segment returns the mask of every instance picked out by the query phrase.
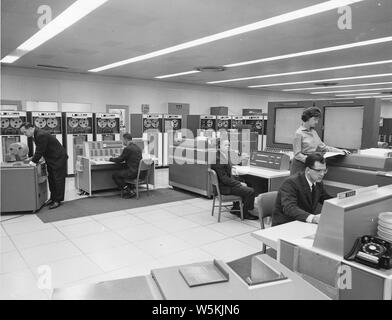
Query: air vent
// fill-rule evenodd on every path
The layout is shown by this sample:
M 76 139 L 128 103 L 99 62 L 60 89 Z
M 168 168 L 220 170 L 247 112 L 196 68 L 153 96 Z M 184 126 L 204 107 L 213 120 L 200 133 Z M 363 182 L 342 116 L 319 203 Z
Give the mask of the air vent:
M 335 86 L 339 83 L 335 82 L 320 82 L 318 83 L 314 83 L 314 85 L 319 86 L 329 87 L 330 86 Z
M 202 72 L 221 72 L 226 70 L 226 68 L 222 66 L 203 66 L 199 67 L 196 67 L 195 70 Z
M 61 69 L 65 70 L 63 69 L 68 69 L 67 67 L 59 66 L 47 65 L 39 64 L 36 66 L 46 68 L 57 69 Z

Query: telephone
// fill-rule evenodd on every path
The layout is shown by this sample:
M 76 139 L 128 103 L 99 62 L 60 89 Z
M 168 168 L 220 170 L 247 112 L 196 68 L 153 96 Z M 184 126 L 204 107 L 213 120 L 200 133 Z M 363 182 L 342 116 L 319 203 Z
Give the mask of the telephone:
M 346 260 L 353 260 L 366 265 L 379 269 L 379 268 L 390 269 L 392 268 L 392 243 L 384 240 L 380 238 L 368 235 L 367 235 L 357 238 L 352 249 L 345 257 Z

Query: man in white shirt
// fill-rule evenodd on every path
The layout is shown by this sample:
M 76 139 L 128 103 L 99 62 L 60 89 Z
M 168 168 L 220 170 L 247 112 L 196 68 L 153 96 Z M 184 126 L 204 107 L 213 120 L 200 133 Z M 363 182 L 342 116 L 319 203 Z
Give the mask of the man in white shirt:
M 296 220 L 311 223 L 318 223 L 321 215 L 316 212 L 318 204 L 323 204 L 324 200 L 332 198 L 325 190 L 322 181 L 327 171 L 327 169 L 324 157 L 319 153 L 313 153 L 308 155 L 305 161 L 305 171 L 296 173 L 285 180 L 282 185 L 278 193 L 272 219 L 272 225 L 278 225 Z

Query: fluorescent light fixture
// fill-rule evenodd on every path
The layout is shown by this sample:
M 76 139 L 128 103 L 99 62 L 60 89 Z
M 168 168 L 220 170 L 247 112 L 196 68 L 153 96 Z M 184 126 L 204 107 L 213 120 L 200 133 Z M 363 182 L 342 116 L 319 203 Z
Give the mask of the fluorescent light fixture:
M 306 51 L 295 53 L 287 54 L 278 56 L 252 60 L 236 63 L 224 65 L 224 67 L 235 67 L 247 65 L 252 64 L 267 62 L 286 59 L 303 56 L 329 52 L 343 50 L 358 47 L 388 42 L 392 41 L 392 36 L 390 37 L 386 37 L 369 40 L 363 41 L 347 44 L 317 49 Z
M 320 79 L 316 80 L 300 81 L 295 82 L 277 83 L 269 84 L 257 85 L 253 85 L 247 87 L 251 88 L 269 87 L 280 86 L 293 85 L 300 84 L 315 83 L 319 82 L 336 81 L 350 80 L 361 79 L 372 78 L 381 77 L 392 76 L 392 73 L 386 73 L 382 74 L 376 74 L 359 76 L 347 77 L 338 78 Z
M 333 91 L 315 92 L 310 92 L 310 94 L 318 94 L 333 93 L 337 93 L 354 92 L 372 91 L 377 91 L 392 90 L 392 88 L 373 88 L 371 89 L 366 89 L 348 90 Z
M 371 95 L 367 96 L 357 96 L 354 98 L 392 98 L 392 95 L 386 95 L 382 96 L 384 95 L 379 96 L 377 95 Z
M 2 59 L 0 61 L 2 63 L 12 63 L 19 59 L 19 56 L 12 55 L 8 55 L 6 56 Z
M 339 97 L 350 96 L 359 96 L 374 95 L 379 95 L 382 93 L 372 93 L 366 92 L 368 93 L 362 93 L 346 94 L 336 94 L 335 96 Z
M 66 29 L 78 21 L 103 4 L 109 0 L 91 0 L 87 1 L 83 0 L 78 0 L 69 7 L 44 27 L 23 43 L 9 55 L 1 60 L 2 63 L 5 58 L 8 62 L 10 56 L 13 56 L 19 58 L 41 45 Z M 11 62 L 17 61 L 16 59 Z
M 360 84 L 346 85 L 342 85 L 332 86 L 330 87 L 337 88 L 356 87 L 366 86 L 381 85 L 388 84 L 392 84 L 392 82 L 380 82 L 376 83 L 368 83 Z M 300 88 L 288 89 L 284 89 L 281 91 L 297 91 L 310 90 L 314 90 L 317 88 L 315 87 L 309 87 L 305 88 Z M 318 88 L 321 89 L 323 88 Z
M 165 75 L 159 76 L 157 76 L 154 78 L 161 79 L 173 77 L 184 75 L 196 73 L 201 72 L 197 70 L 192 70 L 194 71 L 190 71 L 178 73 Z
M 207 84 L 212 84 L 232 82 L 249 80 L 267 78 L 272 77 L 283 76 L 312 73 L 328 71 L 345 69 L 362 67 L 369 66 L 392 63 L 392 60 L 381 60 L 383 61 L 378 61 L 356 64 L 339 66 L 323 68 L 315 69 L 304 70 L 292 72 L 281 73 L 265 75 L 247 77 L 231 79 L 214 81 L 207 82 Z
M 364 1 L 366 0 L 330 0 L 318 4 L 293 11 L 270 18 L 222 32 L 211 35 L 177 45 L 132 58 L 123 60 L 97 68 L 88 70 L 91 72 L 98 72 L 124 65 L 141 61 L 164 55 L 186 49 L 223 39 L 249 32 L 265 28 L 286 22 L 296 20 L 305 17 L 328 11 L 355 3 Z

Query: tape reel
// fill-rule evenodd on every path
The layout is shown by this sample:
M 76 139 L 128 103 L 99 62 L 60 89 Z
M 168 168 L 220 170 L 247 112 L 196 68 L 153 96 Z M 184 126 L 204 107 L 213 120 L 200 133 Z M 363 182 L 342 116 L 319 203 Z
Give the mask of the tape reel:
M 109 128 L 115 128 L 117 124 L 116 125 L 116 120 L 112 119 L 109 119 L 107 124 Z
M 43 118 L 37 117 L 39 118 L 35 118 L 34 121 L 34 125 L 39 128 L 41 129 L 45 127 L 47 123 L 47 122 L 45 118 Z
M 9 120 L 10 119 L 4 118 L 6 119 L 1 119 L 1 128 L 3 129 L 8 128 L 10 123 Z
M 71 128 L 75 128 L 77 127 L 79 123 L 78 119 L 72 118 L 68 120 L 68 124 Z
M 107 126 L 107 124 L 108 124 L 106 119 L 98 119 L 97 123 L 98 127 L 103 128 Z
M 12 118 L 10 121 L 10 125 L 12 128 L 19 129 L 23 122 L 22 121 L 20 118 Z
M 58 119 L 56 118 L 48 118 L 46 121 L 47 126 L 52 129 L 56 128 L 58 125 Z
M 89 124 L 87 119 L 79 119 L 79 126 L 83 128 L 84 128 L 88 127 L 88 123 Z

